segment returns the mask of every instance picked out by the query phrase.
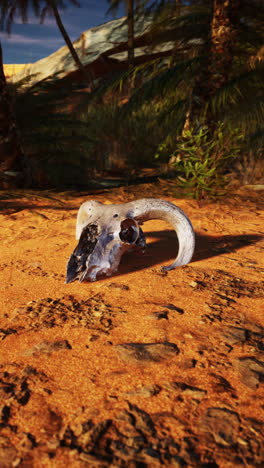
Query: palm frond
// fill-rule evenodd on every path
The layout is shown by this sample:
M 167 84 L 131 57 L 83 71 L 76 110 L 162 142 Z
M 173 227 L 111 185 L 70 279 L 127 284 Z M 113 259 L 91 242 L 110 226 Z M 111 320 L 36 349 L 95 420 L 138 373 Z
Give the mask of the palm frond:
M 168 91 L 172 89 L 176 89 L 179 84 L 184 79 L 186 72 L 192 69 L 193 71 L 199 62 L 199 57 L 194 58 L 186 61 L 164 70 L 159 74 L 153 78 L 147 81 L 133 93 L 128 103 L 123 106 L 122 110 L 126 112 L 130 111 L 140 105 L 143 101 L 147 101 L 153 99 L 157 97 L 164 97 Z
M 259 126 L 264 126 L 264 116 L 263 112 L 264 94 L 263 74 L 264 70 L 264 62 L 260 62 L 255 67 L 255 68 L 242 73 L 231 80 L 222 87 L 218 91 L 213 97 L 211 101 L 212 110 L 226 119 L 229 118 L 234 122 L 245 130 L 246 129 L 253 131 Z

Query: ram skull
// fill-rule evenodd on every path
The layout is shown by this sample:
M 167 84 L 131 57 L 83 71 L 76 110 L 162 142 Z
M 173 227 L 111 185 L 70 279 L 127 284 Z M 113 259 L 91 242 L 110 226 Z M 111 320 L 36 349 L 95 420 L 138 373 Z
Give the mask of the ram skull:
M 177 234 L 179 247 L 177 257 L 171 265 L 163 267 L 163 270 L 171 270 L 179 266 L 189 263 L 193 255 L 195 243 L 195 237 L 193 228 L 189 219 L 181 209 L 172 203 L 163 200 L 152 198 L 146 198 L 122 204 L 115 204 L 107 205 L 93 200 L 83 203 L 78 211 L 76 227 L 76 238 L 79 242 L 69 259 L 67 266 L 66 284 L 77 280 L 81 282 L 85 280 L 95 281 L 101 275 L 109 276 L 117 271 L 123 253 L 132 248 L 139 248 L 143 250 L 146 246 L 145 236 L 140 226 L 146 221 L 153 219 L 158 219 L 166 221 L 172 225 Z

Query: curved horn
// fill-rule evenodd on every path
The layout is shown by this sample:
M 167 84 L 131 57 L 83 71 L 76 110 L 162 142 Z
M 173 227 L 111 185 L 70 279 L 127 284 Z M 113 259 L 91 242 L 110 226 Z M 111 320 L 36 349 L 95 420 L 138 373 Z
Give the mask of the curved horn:
M 171 265 L 163 267 L 163 270 L 168 271 L 185 264 L 189 263 L 193 255 L 195 244 L 195 234 L 191 223 L 189 219 L 181 209 L 172 203 L 160 199 L 150 198 L 147 198 L 127 203 L 126 207 L 128 210 L 128 215 L 136 219 L 140 223 L 153 219 L 158 219 L 163 220 L 171 224 L 176 232 L 178 238 L 179 246 L 178 254 L 175 260 Z

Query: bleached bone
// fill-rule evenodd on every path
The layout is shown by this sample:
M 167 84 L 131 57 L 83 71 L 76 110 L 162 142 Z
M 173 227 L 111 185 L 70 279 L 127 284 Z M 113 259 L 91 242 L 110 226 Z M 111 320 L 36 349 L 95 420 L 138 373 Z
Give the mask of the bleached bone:
M 122 254 L 131 248 L 140 247 L 143 251 L 146 246 L 145 237 L 140 226 L 146 221 L 153 219 L 158 219 L 166 221 L 172 225 L 177 234 L 179 247 L 177 257 L 171 265 L 161 268 L 167 271 L 190 262 L 193 255 L 195 243 L 195 234 L 190 220 L 180 208 L 170 202 L 153 198 L 142 199 L 122 204 L 105 205 L 93 200 L 83 203 L 78 211 L 76 229 L 76 239 L 79 241 L 67 264 L 67 274 L 66 279 L 67 283 L 77 280 L 81 282 L 85 280 L 95 281 L 99 275 L 109 276 L 117 271 Z

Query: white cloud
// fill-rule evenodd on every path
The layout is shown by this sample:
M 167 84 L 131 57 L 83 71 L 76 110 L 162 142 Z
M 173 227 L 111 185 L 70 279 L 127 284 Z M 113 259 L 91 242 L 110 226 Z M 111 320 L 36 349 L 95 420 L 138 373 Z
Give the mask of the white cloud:
M 14 22 L 14 24 L 18 25 L 21 24 L 34 25 L 38 25 L 40 24 L 44 26 L 48 26 L 52 25 L 52 26 L 56 24 L 55 19 L 49 16 L 46 17 L 43 23 L 40 23 L 40 18 L 38 18 L 34 16 L 29 16 L 27 22 L 23 22 L 21 18 L 17 17 Z
M 36 38 L 30 37 L 20 34 L 13 34 L 9 36 L 6 33 L 0 32 L 0 40 L 7 43 L 12 44 L 28 44 L 35 45 L 35 44 L 43 47 L 58 46 L 64 45 L 64 42 L 62 38 L 53 37 L 47 38 Z

